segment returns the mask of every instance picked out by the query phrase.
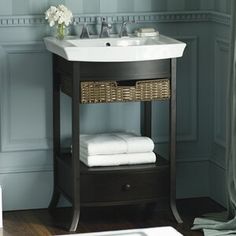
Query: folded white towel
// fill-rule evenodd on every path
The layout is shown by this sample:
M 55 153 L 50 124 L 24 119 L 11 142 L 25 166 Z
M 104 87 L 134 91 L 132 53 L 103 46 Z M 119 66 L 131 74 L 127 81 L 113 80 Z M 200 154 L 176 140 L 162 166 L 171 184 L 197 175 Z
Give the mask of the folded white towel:
M 138 136 L 133 134 L 123 133 L 117 133 L 115 134 L 126 142 L 126 148 L 127 148 L 125 153 L 141 153 L 152 152 L 154 149 L 154 143 L 152 139 L 148 137 L 142 136 Z
M 156 161 L 156 157 L 155 153 L 151 152 L 147 153 L 139 153 L 125 154 L 105 155 L 101 155 L 87 156 L 83 154 L 85 153 L 80 153 L 80 160 L 86 165 L 90 167 L 103 166 L 112 166 L 125 165 L 138 164 L 151 163 L 155 163 Z
M 141 153 L 152 152 L 154 149 L 154 145 L 153 140 L 147 137 L 141 137 L 134 134 L 128 133 L 103 133 L 105 134 L 85 135 L 81 135 L 80 138 L 80 147 L 84 154 L 88 156 L 108 154 L 112 154 L 133 153 Z
M 81 135 L 80 138 L 80 148 L 89 155 L 108 154 L 110 154 L 125 153 L 126 149 L 126 144 L 124 140 L 112 134 L 96 134 L 92 135 Z

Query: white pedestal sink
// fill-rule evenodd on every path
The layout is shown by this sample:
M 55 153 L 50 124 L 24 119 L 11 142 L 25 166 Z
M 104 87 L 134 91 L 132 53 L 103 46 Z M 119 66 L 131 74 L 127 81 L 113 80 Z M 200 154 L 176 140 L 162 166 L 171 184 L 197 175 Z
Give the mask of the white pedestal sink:
M 174 58 L 181 57 L 185 48 L 186 44 L 177 40 L 161 35 L 154 37 L 139 37 L 117 38 L 101 38 L 83 39 L 79 39 L 75 37 L 69 37 L 63 40 L 59 40 L 54 37 L 48 37 L 44 39 L 47 49 L 52 52 L 70 61 L 104 62 L 119 62 L 138 61 L 142 61 Z
M 111 231 L 101 232 L 87 233 L 75 234 L 75 236 L 184 236 L 178 232 L 173 228 L 169 226 L 170 227 L 157 227 L 151 228 L 135 229 L 127 230 Z M 66 235 L 64 236 L 68 236 L 70 235 Z

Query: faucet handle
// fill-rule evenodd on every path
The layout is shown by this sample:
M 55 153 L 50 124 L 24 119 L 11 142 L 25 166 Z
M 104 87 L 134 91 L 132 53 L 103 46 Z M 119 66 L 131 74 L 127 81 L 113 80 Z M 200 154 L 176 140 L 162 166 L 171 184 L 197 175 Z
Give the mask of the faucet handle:
M 105 17 L 103 17 L 102 20 L 102 24 L 109 29 L 113 28 L 112 27 L 112 25 L 111 24 L 107 22 Z
M 136 22 L 134 21 L 123 21 L 121 25 L 119 36 L 120 37 L 128 37 L 128 33 L 127 24 L 131 24 Z
M 107 25 L 108 29 L 112 29 L 112 24 L 108 23 Z
M 110 31 L 111 28 L 112 30 L 112 25 L 108 23 L 104 17 L 102 19 L 101 30 L 99 36 L 100 38 L 109 37 Z

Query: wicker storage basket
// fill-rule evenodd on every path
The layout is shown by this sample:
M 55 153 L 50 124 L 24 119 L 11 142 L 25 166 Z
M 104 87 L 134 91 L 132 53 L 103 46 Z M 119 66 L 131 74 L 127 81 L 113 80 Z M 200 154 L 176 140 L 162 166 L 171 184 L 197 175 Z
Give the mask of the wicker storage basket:
M 160 79 L 156 80 L 148 80 L 136 81 L 135 85 L 119 85 L 119 83 L 115 81 L 97 81 L 81 82 L 81 103 L 102 103 L 121 102 L 142 101 L 161 100 L 165 100 L 170 98 L 170 83 L 169 79 Z M 70 96 L 72 93 L 71 80 L 67 79 L 62 79 L 61 84 L 61 88 L 63 92 Z

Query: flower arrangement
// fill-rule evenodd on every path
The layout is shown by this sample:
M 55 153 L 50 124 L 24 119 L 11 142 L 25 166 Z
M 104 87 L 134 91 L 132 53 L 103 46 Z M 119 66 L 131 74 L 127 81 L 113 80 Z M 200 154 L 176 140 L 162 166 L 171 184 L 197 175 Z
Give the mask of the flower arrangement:
M 65 35 L 65 30 L 66 26 L 68 26 L 72 23 L 73 15 L 71 11 L 66 7 L 63 5 L 58 5 L 57 7 L 53 6 L 49 6 L 51 7 L 45 12 L 45 18 L 48 22 L 50 26 L 50 27 L 57 26 L 57 35 L 58 39 L 63 39 Z

